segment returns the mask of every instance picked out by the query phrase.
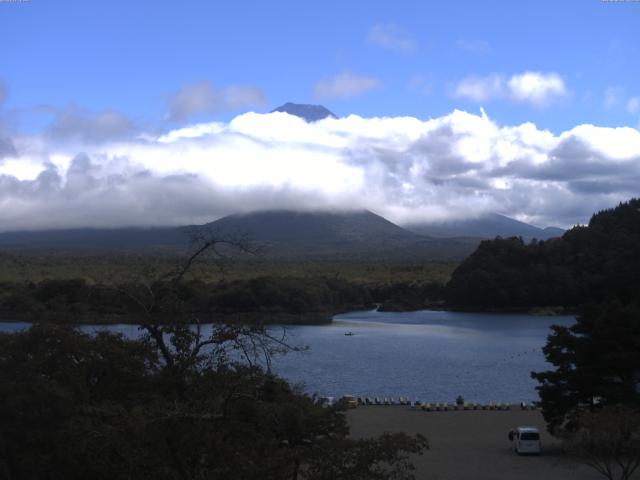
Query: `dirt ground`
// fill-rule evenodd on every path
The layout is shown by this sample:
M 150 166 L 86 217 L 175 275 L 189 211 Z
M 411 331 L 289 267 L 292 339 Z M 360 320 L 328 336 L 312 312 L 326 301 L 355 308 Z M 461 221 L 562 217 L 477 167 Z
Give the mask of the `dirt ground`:
M 430 450 L 415 458 L 416 478 L 420 480 L 491 480 L 498 479 L 521 480 L 595 480 L 604 478 L 591 468 L 563 455 L 558 443 L 546 432 L 543 419 L 539 411 L 522 411 L 519 407 L 506 411 L 445 411 L 427 412 L 404 406 L 361 406 L 346 413 L 353 437 L 376 436 L 385 432 L 404 432 L 410 434 L 421 433 L 429 439 Z M 519 456 L 512 451 L 507 437 L 509 430 L 518 426 L 535 426 L 541 431 L 543 453 L 538 456 Z M 635 479 L 640 477 L 636 472 Z

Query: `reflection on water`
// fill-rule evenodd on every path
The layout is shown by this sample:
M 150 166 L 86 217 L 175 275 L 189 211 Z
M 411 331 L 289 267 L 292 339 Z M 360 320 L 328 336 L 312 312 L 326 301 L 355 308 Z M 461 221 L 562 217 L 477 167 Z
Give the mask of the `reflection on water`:
M 414 399 L 452 402 L 460 393 L 467 401 L 489 402 L 515 402 L 536 400 L 535 382 L 530 378 L 530 372 L 548 368 L 541 351 L 551 324 L 571 325 L 574 321 L 573 316 L 543 317 L 514 314 L 484 314 L 429 311 L 398 313 L 368 311 L 337 315 L 332 324 L 325 326 L 289 326 L 288 334 L 293 342 L 311 347 L 308 352 L 291 354 L 274 360 L 274 369 L 291 381 L 303 383 L 307 391 L 332 396 L 350 393 L 360 396 L 404 396 Z M 353 332 L 354 336 L 345 336 L 344 332 Z
M 552 324 L 569 325 L 576 321 L 570 316 L 544 317 L 514 314 L 458 313 L 454 312 L 428 311 L 398 313 L 369 311 L 360 311 L 336 316 L 332 324 L 320 326 L 287 326 L 286 332 L 289 343 L 300 346 L 310 346 L 309 350 L 276 357 L 273 361 L 273 370 L 295 383 L 301 383 L 308 392 L 326 396 L 340 396 L 348 392 L 358 396 L 403 396 L 415 399 L 452 402 L 459 395 L 473 402 L 515 402 L 536 400 L 535 382 L 530 378 L 530 372 L 548 368 L 541 351 Z M 82 326 L 83 331 L 93 332 L 102 329 L 120 332 L 128 338 L 137 338 L 140 334 L 138 327 L 130 325 Z M 23 323 L 1 323 L 0 331 L 16 331 L 29 327 Z

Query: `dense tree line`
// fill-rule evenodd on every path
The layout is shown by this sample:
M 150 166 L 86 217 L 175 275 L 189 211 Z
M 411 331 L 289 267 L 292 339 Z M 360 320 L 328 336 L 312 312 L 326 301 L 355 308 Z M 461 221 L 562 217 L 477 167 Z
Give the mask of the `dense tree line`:
M 613 209 L 602 211 L 593 215 L 588 226 L 578 226 L 568 231 L 560 238 L 526 243 L 520 238 L 498 238 L 482 242 L 476 251 L 455 270 L 445 292 L 447 303 L 458 307 L 511 308 L 555 305 L 569 307 L 576 307 L 586 302 L 599 301 L 614 297 L 626 302 L 638 295 L 640 285 L 640 199 L 633 199 Z
M 579 309 L 576 322 L 571 326 L 553 326 L 543 351 L 551 369 L 530 374 L 537 381 L 543 414 L 550 432 L 563 438 L 567 449 L 584 457 L 586 462 L 607 478 L 628 479 L 640 465 L 639 443 L 640 399 L 640 200 L 634 199 L 615 208 L 594 214 L 588 226 L 574 228 L 558 239 L 526 244 L 519 238 L 501 239 L 483 242 L 475 253 L 456 270 L 446 289 L 447 301 L 455 306 L 495 308 L 560 305 Z
M 183 281 L 177 286 L 167 282 L 155 282 L 152 287 L 174 298 L 172 314 L 178 308 L 184 313 L 197 314 L 209 321 L 230 321 L 236 313 L 244 320 L 254 315 L 262 321 L 286 321 L 285 315 L 295 316 L 292 321 L 329 321 L 331 315 L 343 311 L 373 308 L 375 303 L 382 303 L 387 310 L 415 310 L 428 307 L 442 300 L 443 286 L 439 283 L 400 282 L 368 285 L 351 282 L 338 277 L 293 277 L 263 276 L 255 278 L 211 283 L 195 280 Z M 0 282 L 0 314 L 8 319 L 43 320 L 63 322 L 135 322 L 135 306 L 127 293 L 142 286 L 133 283 L 116 285 L 92 284 L 80 279 L 44 280 L 40 282 Z
M 543 351 L 547 360 L 556 369 L 531 374 L 540 384 L 538 388 L 543 407 L 543 414 L 551 432 L 573 431 L 578 427 L 582 410 L 597 410 L 607 406 L 622 405 L 640 410 L 640 298 L 628 304 L 622 303 L 618 300 L 584 305 L 574 325 L 570 327 L 554 326 Z
M 174 298 L 172 314 L 177 308 L 183 313 L 208 315 L 207 320 L 215 322 L 216 314 L 224 315 L 236 313 L 275 314 L 303 314 L 315 312 L 335 313 L 342 310 L 369 308 L 373 305 L 370 292 L 364 287 L 336 278 L 259 277 L 247 280 L 223 281 L 212 284 L 196 280 L 182 282 L 177 286 L 167 281 L 154 283 L 152 287 Z M 29 319 L 50 319 L 70 322 L 85 321 L 101 321 L 110 316 L 115 320 L 135 321 L 136 306 L 127 293 L 139 289 L 141 285 L 134 284 L 110 285 L 90 284 L 81 279 L 64 280 L 46 280 L 36 283 L 19 283 L 5 282 L 0 285 L 0 311 L 7 318 L 15 317 Z
M 543 415 L 551 433 L 572 438 L 600 438 L 612 428 L 607 427 L 607 411 L 627 412 L 630 422 L 636 422 L 640 415 L 640 199 L 633 199 L 614 208 L 595 213 L 587 226 L 578 226 L 568 231 L 560 238 L 526 243 L 520 238 L 499 238 L 481 243 L 477 250 L 456 269 L 445 289 L 446 302 L 453 307 L 498 309 L 560 306 L 576 309 L 579 313 L 573 327 L 553 326 L 544 349 L 545 357 L 553 369 L 531 374 L 538 382 Z M 628 453 L 637 447 L 638 431 L 628 438 L 617 438 L 622 442 L 615 452 L 618 460 L 623 457 L 632 465 L 639 457 Z M 595 456 L 591 443 L 583 453 Z M 589 424 L 603 430 L 588 430 Z M 598 465 L 609 464 L 612 457 Z
M 443 305 L 444 285 L 438 282 L 398 282 L 367 286 L 372 299 L 381 305 L 381 309 L 385 311 L 399 311 L 418 310 Z

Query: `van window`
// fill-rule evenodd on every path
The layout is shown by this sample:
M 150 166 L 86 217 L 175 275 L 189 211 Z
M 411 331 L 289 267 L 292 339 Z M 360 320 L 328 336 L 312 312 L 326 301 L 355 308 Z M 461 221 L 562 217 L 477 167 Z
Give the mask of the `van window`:
M 535 441 L 539 440 L 539 433 L 535 432 L 522 432 L 520 435 L 520 440 L 527 440 L 531 441 L 535 440 Z

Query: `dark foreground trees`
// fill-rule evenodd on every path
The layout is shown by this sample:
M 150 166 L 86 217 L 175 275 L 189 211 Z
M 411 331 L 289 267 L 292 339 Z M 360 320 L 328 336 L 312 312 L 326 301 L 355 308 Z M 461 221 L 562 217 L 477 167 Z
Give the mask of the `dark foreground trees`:
M 0 334 L 0 480 L 142 479 L 177 480 L 208 479 L 303 479 L 307 480 L 372 479 L 411 479 L 413 467 L 408 458 L 427 449 L 426 438 L 395 434 L 373 439 L 356 440 L 348 438 L 348 427 L 340 405 L 328 407 L 269 372 L 269 358 L 278 351 L 291 349 L 284 338 L 258 324 L 246 325 L 215 324 L 204 327 L 181 295 L 183 274 L 203 253 L 221 246 L 244 247 L 240 242 L 207 237 L 175 274 L 160 282 L 138 283 L 127 289 L 118 288 L 138 318 L 142 335 L 135 341 L 114 333 L 83 333 L 70 326 L 36 324 L 25 332 Z
M 629 480 L 640 466 L 640 412 L 624 406 L 607 406 L 595 411 L 583 412 L 578 419 L 580 426 L 575 433 L 566 438 L 565 447 L 569 452 L 581 456 L 587 464 L 609 480 Z
M 135 342 L 111 333 L 85 334 L 70 327 L 36 325 L 27 332 L 0 335 L 0 479 L 195 479 L 204 478 L 267 479 L 303 478 L 307 479 L 412 478 L 408 454 L 422 452 L 426 446 L 426 439 L 398 434 L 370 440 L 347 439 L 348 428 L 339 407 L 326 408 L 315 398 L 302 394 L 282 380 L 255 367 L 229 362 L 223 337 L 230 332 L 220 330 L 220 342 L 209 345 L 193 358 L 181 355 L 168 365 L 150 337 Z M 179 333 L 172 337 L 172 353 L 183 342 L 196 343 Z
M 556 369 L 532 374 L 540 383 L 538 390 L 541 398 L 542 412 L 551 433 L 564 439 L 567 450 L 583 458 L 586 463 L 610 480 L 628 480 L 640 465 L 640 306 L 637 301 L 629 304 L 623 304 L 616 300 L 605 303 L 585 306 L 575 325 L 568 327 L 555 326 L 544 349 L 545 357 Z
M 623 405 L 640 410 L 640 306 L 638 302 L 622 304 L 616 300 L 601 304 L 592 304 L 584 307 L 575 324 L 570 327 L 555 326 L 543 350 L 548 362 L 555 366 L 554 370 L 532 373 L 533 378 L 540 382 L 538 389 L 541 398 L 542 412 L 552 433 L 564 430 L 572 431 L 579 425 L 578 418 L 585 411 L 595 411 L 609 405 Z

